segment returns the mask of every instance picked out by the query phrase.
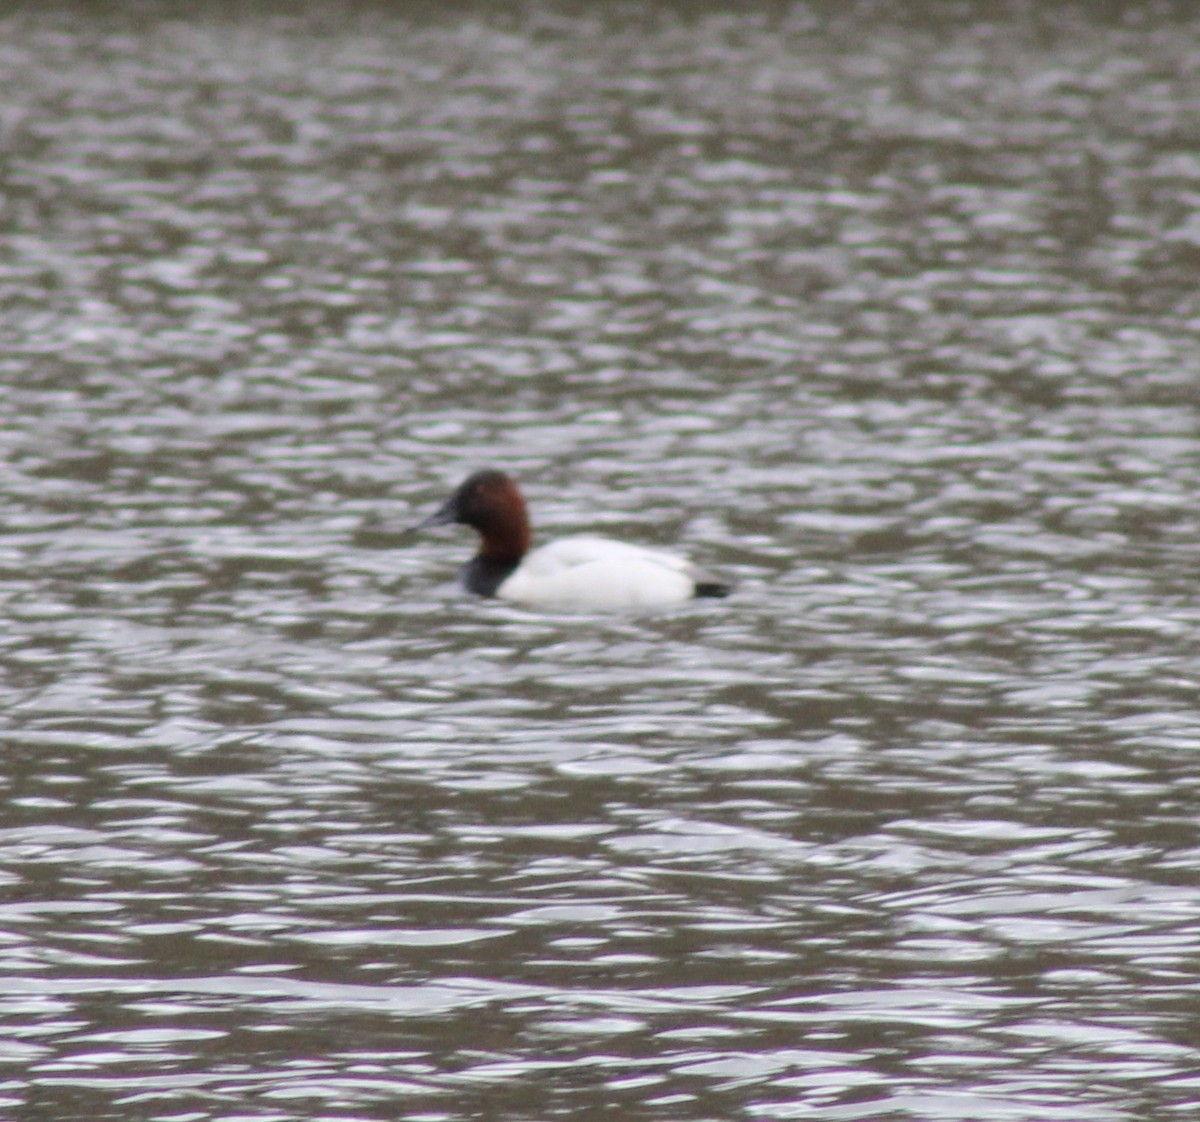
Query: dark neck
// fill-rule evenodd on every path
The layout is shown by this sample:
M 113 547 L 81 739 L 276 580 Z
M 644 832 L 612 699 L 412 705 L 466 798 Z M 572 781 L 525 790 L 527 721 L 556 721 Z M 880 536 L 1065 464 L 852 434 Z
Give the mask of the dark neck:
M 517 567 L 520 559 L 509 561 L 493 561 L 480 552 L 464 568 L 462 574 L 463 585 L 470 592 L 485 597 L 494 597 L 498 588 Z
M 467 521 L 479 531 L 481 538 L 477 554 L 465 568 L 463 574 L 464 583 L 468 590 L 483 596 L 494 596 L 499 586 L 518 566 L 531 546 L 531 532 L 526 508 L 522 497 L 510 480 L 506 480 L 506 494 L 498 509 L 486 509 Z

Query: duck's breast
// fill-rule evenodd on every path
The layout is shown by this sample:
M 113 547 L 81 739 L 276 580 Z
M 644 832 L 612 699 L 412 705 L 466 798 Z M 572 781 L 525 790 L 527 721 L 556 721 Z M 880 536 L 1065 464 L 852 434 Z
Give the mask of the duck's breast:
M 686 559 L 671 554 L 598 537 L 578 536 L 558 540 L 531 552 L 495 592 L 499 597 L 530 606 L 582 611 L 601 611 L 680 603 L 695 595 L 694 569 Z

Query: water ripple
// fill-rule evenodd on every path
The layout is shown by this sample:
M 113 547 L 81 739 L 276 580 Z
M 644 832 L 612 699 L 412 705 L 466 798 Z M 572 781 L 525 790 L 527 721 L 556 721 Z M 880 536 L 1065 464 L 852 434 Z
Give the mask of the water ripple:
M 160 14 L 29 9 L 0 16 L 6 158 L 0 171 L 0 448 L 0 675 L 5 693 L 0 934 L 0 1111 L 41 1118 L 525 1118 L 572 1113 L 686 1117 L 1142 1120 L 1194 1111 L 1196 628 L 1195 244 L 1194 19 L 1164 10 L 1151 21 L 1084 11 L 894 13 L 880 7 L 631 13 L 532 4 L 515 13 L 475 5 L 451 21 L 367 5 L 232 17 L 202 3 Z M 466 599 L 453 583 L 470 535 L 396 536 L 470 469 L 503 464 L 522 477 L 541 536 L 591 531 L 682 549 L 738 581 L 731 599 L 644 618 L 564 619 Z

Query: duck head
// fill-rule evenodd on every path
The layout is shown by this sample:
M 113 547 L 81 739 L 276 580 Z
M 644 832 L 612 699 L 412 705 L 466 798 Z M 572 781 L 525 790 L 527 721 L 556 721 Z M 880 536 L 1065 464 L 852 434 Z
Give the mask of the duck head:
M 466 524 L 477 530 L 481 534 L 480 555 L 490 561 L 501 562 L 518 561 L 528 550 L 532 539 L 526 504 L 514 480 L 504 472 L 486 468 L 470 475 L 435 512 L 413 527 L 414 531 L 447 524 Z

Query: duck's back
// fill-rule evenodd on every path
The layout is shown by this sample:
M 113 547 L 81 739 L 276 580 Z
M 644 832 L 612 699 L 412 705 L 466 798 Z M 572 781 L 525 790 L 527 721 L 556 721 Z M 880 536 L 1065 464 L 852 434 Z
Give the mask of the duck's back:
M 664 552 L 593 536 L 575 536 L 557 540 L 528 554 L 517 569 L 496 589 L 496 596 L 530 606 L 588 611 L 603 611 L 678 603 L 695 597 L 702 575 L 686 559 Z

